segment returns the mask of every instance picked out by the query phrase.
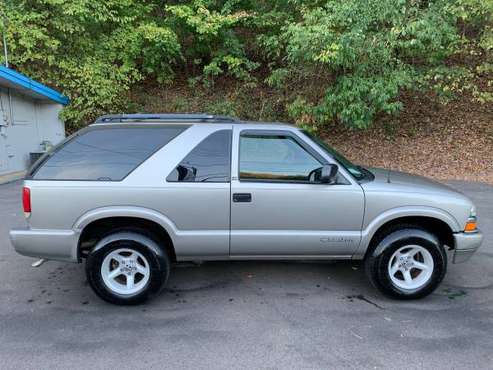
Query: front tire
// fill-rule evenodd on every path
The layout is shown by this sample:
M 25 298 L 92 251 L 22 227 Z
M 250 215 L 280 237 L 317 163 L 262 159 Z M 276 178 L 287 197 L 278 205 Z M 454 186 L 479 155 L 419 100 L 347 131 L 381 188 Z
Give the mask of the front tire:
M 113 304 L 128 305 L 140 304 L 159 292 L 165 284 L 168 278 L 170 269 L 170 262 L 167 255 L 154 240 L 143 234 L 130 231 L 120 231 L 109 234 L 101 239 L 89 254 L 86 261 L 86 274 L 89 284 L 97 295 L 104 300 Z
M 422 298 L 433 292 L 444 278 L 447 268 L 447 258 L 442 244 L 436 236 L 421 228 L 413 226 L 401 226 L 382 235 L 370 251 L 366 261 L 366 272 L 373 285 L 383 293 L 389 297 L 406 300 Z

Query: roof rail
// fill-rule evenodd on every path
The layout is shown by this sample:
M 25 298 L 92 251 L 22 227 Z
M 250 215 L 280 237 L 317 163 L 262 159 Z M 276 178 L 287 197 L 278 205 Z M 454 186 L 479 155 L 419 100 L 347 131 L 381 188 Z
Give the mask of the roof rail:
M 214 115 L 203 113 L 187 113 L 183 114 L 171 113 L 163 113 L 149 114 L 138 113 L 134 114 L 114 114 L 99 116 L 94 123 L 103 123 L 120 122 L 131 121 L 135 122 L 146 121 L 164 121 L 175 122 L 179 121 L 188 122 L 227 123 L 238 122 L 238 119 L 226 116 Z

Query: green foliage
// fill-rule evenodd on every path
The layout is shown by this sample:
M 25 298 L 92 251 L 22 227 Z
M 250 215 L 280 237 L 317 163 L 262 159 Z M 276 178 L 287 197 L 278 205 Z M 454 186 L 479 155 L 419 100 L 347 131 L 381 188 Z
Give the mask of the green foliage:
M 70 1 L 60 0 L 21 0 L 6 3 L 3 13 L 7 16 L 7 37 L 11 64 L 27 74 L 56 88 L 60 89 L 71 98 L 71 104 L 63 111 L 62 119 L 76 127 L 103 113 L 125 110 L 130 104 L 127 94 L 132 85 L 147 75 L 152 75 L 161 80 L 171 79 L 172 73 L 172 65 L 180 55 L 180 46 L 173 31 L 167 27 L 152 20 L 148 15 L 155 7 L 131 0 L 107 0 L 102 2 L 87 0 Z
M 432 3 L 426 7 L 400 0 L 350 0 L 342 2 L 327 2 L 326 6 L 303 12 L 303 17 L 299 22 L 288 25 L 284 34 L 289 68 L 296 74 L 304 74 L 311 69 L 318 69 L 318 78 L 330 80 L 323 96 L 317 96 L 312 100 L 313 106 L 311 112 L 314 121 L 325 122 L 336 120 L 349 125 L 361 128 L 367 127 L 374 119 L 376 115 L 382 113 L 393 114 L 400 110 L 402 106 L 397 100 L 401 88 L 410 87 L 417 73 L 415 66 L 418 61 L 420 66 L 434 66 L 452 53 L 453 47 L 458 38 L 455 32 L 454 17 L 442 9 L 440 2 Z
M 232 116 L 236 116 L 237 114 L 236 106 L 233 100 L 220 100 L 222 101 L 212 102 L 207 105 L 207 111 L 213 114 Z
M 228 95 L 223 102 L 206 102 L 200 106 L 218 113 L 241 114 L 247 118 L 291 118 L 301 125 L 319 125 L 335 121 L 358 128 L 366 128 L 380 115 L 395 115 L 403 108 L 400 98 L 403 89 L 431 90 L 444 102 L 466 92 L 481 103 L 491 101 L 492 87 L 490 82 L 478 84 L 478 80 L 491 80 L 491 58 L 493 51 L 493 0 L 185 0 L 181 1 L 133 0 L 3 0 L 1 11 L 12 65 L 22 72 L 62 91 L 71 98 L 71 103 L 61 114 L 72 130 L 105 113 L 140 109 L 132 92 L 139 86 L 176 84 L 193 91 L 199 88 L 216 88 L 219 82 L 240 86 L 236 94 Z M 192 110 L 186 100 L 172 104 L 170 109 Z M 477 58 L 479 63 L 462 62 Z M 248 103 L 258 108 L 248 110 Z
M 434 91 L 437 95 L 443 104 L 447 104 L 450 100 L 454 99 L 457 95 L 475 88 L 471 80 L 473 78 L 473 74 L 469 69 L 462 67 L 452 67 L 438 66 L 427 71 L 427 73 L 422 76 L 423 78 L 421 82 L 423 86 Z
M 243 24 L 250 18 L 250 14 L 241 10 L 235 11 L 233 6 L 235 2 L 226 1 L 223 6 L 214 6 L 214 2 L 203 0 L 193 0 L 189 4 L 175 5 L 168 5 L 164 8 L 170 15 L 170 22 L 180 35 L 182 44 L 187 44 L 185 56 L 196 64 L 202 65 L 203 76 L 209 84 L 215 77 L 225 74 L 230 75 L 238 79 L 249 79 L 251 71 L 259 65 L 251 61 L 246 57 L 242 41 L 236 34 L 235 29 Z

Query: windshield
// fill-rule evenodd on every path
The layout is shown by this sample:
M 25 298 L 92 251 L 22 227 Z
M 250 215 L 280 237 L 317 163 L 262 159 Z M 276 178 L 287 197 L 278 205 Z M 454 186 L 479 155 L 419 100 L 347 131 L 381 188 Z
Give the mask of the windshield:
M 322 140 L 322 139 L 306 130 L 302 130 L 303 133 L 309 137 L 318 144 L 320 148 L 324 150 L 325 152 L 331 156 L 344 167 L 345 167 L 347 171 L 351 173 L 357 180 L 363 180 L 366 176 L 366 171 L 361 167 L 354 164 L 337 151 Z

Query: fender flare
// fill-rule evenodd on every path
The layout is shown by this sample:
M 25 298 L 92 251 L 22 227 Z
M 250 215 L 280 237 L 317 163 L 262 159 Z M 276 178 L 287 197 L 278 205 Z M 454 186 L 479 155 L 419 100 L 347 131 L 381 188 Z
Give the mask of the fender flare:
M 107 245 L 113 242 L 120 240 L 130 240 L 142 245 L 151 250 L 158 258 L 161 264 L 168 258 L 164 250 L 158 246 L 158 244 L 151 239 L 141 234 L 133 232 L 120 231 L 109 235 L 98 241 L 94 248 L 92 249 L 91 253 L 97 252 L 103 248 Z
M 418 237 L 424 239 L 433 244 L 437 246 L 440 244 L 437 238 L 433 235 L 425 231 L 420 229 L 411 231 L 409 230 L 403 229 L 395 232 L 387 236 L 382 240 L 377 248 L 371 253 L 371 257 L 375 258 L 382 254 L 388 247 L 392 245 L 397 241 L 403 238 L 410 237 Z
M 369 246 L 371 240 L 377 231 L 385 224 L 396 219 L 406 217 L 425 217 L 434 218 L 444 222 L 449 226 L 453 233 L 460 230 L 460 226 L 456 219 L 451 214 L 444 210 L 435 207 L 419 206 L 405 206 L 403 207 L 397 207 L 389 209 L 381 213 L 370 222 L 366 228 L 362 230 L 362 237 L 360 245 L 354 256 L 355 259 L 359 259 L 363 258 Z
M 163 227 L 170 237 L 172 242 L 175 243 L 177 231 L 175 224 L 168 218 L 159 212 L 149 208 L 130 206 L 110 206 L 108 207 L 102 207 L 91 210 L 82 215 L 73 225 L 72 229 L 76 232 L 80 234 L 86 226 L 95 221 L 106 218 L 115 217 L 132 217 L 145 219 L 156 223 Z

